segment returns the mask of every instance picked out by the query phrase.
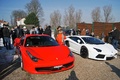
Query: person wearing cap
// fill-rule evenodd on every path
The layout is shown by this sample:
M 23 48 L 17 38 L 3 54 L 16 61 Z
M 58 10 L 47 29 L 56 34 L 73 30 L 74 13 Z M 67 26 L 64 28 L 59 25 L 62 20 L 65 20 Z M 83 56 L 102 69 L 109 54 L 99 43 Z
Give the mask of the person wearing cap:
M 23 29 L 23 33 L 24 35 L 29 34 L 31 33 L 29 31 L 24 25 Z

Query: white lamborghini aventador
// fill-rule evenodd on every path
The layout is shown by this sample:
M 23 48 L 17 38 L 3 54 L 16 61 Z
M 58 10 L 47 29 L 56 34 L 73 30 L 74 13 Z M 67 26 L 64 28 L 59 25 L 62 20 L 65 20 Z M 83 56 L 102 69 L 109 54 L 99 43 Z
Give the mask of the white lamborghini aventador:
M 103 41 L 94 37 L 88 36 L 83 36 L 76 35 L 72 36 L 67 37 L 67 39 L 65 41 L 66 45 L 70 48 L 70 50 L 78 54 L 80 54 L 81 57 L 85 58 L 89 58 L 97 60 L 106 60 L 114 58 L 118 57 L 117 56 L 118 51 L 114 48 L 111 44 L 103 42 Z

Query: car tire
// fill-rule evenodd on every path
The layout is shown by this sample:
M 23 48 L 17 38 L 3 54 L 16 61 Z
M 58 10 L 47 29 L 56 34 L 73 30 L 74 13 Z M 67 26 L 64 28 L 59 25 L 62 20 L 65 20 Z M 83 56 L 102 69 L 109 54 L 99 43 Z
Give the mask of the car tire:
M 88 58 L 88 49 L 87 48 L 83 46 L 82 48 L 81 46 L 80 55 L 80 56 L 84 58 Z

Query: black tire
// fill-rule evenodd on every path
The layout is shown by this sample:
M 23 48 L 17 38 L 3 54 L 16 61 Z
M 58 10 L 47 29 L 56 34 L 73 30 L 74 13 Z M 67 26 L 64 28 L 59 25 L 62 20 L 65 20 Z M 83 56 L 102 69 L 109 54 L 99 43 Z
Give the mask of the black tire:
M 80 56 L 84 58 L 88 58 L 88 51 L 86 47 L 82 47 L 80 51 Z

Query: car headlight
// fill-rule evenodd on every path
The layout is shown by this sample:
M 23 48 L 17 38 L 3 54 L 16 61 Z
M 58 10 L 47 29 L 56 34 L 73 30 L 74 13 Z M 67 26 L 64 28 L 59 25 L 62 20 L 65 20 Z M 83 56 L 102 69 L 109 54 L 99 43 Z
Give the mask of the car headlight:
M 34 62 L 38 62 L 39 59 L 35 57 L 28 51 L 25 52 L 29 55 L 29 56 Z
M 93 48 L 97 51 L 100 52 L 102 52 L 102 50 L 97 48 Z

